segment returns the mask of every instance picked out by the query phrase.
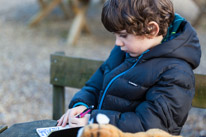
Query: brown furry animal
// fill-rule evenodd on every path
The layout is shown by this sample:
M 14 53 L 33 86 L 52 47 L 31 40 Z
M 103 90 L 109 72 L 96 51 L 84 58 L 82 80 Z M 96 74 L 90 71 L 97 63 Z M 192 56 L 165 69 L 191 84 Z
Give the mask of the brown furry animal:
M 116 127 L 110 124 L 90 124 L 79 130 L 78 137 L 182 137 L 180 136 L 174 136 L 162 130 L 158 129 L 151 129 L 145 132 L 131 133 L 129 133 L 123 132 Z

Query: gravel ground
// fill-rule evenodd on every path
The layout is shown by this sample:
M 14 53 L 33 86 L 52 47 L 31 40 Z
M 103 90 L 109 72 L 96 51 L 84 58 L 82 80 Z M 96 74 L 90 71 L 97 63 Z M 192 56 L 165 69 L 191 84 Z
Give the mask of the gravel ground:
M 65 43 L 68 30 L 72 20 L 65 20 L 61 11 L 62 10 L 57 9 L 54 11 L 35 28 L 29 28 L 28 25 L 29 20 L 39 9 L 36 0 L 14 0 L 10 1 L 4 0 L 0 0 L 0 52 L 1 50 L 0 59 L 0 106 L 0 125 L 3 124 L 10 126 L 15 123 L 26 122 L 35 120 L 48 119 L 52 119 L 52 89 L 49 83 L 49 76 L 50 54 L 59 51 L 63 51 L 68 55 L 89 58 L 102 59 L 106 59 L 114 43 L 114 38 L 110 33 L 106 32 L 100 22 L 100 18 L 96 16 L 100 14 L 100 10 L 97 10 L 99 6 L 92 6 L 88 16 L 88 23 L 92 32 L 91 36 L 83 34 L 79 40 L 77 46 L 70 46 Z M 194 108 L 192 108 L 186 123 L 181 134 L 185 136 L 195 136 L 206 135 L 206 110 Z M 204 16 L 201 24 L 197 29 L 201 44 L 202 44 L 203 56 L 201 60 L 201 65 L 194 72 L 199 73 L 206 74 L 206 28 L 206 20 Z M 72 92 L 66 92 L 67 104 L 76 90 L 76 89 L 67 88 Z

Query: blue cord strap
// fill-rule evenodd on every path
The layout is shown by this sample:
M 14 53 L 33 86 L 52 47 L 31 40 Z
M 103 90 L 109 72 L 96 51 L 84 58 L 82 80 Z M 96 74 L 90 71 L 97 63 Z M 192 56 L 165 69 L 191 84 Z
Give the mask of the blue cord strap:
M 74 107 L 82 105 L 88 108 L 88 105 L 82 102 L 79 102 L 73 105 L 73 109 Z

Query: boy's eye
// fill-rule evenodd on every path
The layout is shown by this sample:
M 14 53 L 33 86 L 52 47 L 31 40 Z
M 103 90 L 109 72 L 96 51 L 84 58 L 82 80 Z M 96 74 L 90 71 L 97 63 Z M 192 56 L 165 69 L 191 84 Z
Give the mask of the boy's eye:
M 120 34 L 119 36 L 123 38 L 126 38 L 127 36 L 127 34 Z

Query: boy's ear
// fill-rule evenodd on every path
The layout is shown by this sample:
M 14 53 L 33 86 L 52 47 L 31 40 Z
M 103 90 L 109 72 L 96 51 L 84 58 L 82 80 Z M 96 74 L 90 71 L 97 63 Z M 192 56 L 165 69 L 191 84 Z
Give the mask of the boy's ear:
M 149 32 L 150 33 L 146 35 L 148 36 L 146 37 L 151 38 L 158 36 L 159 30 L 160 29 L 158 24 L 156 22 L 152 21 L 148 23 L 147 28 Z

